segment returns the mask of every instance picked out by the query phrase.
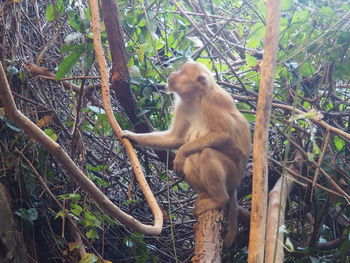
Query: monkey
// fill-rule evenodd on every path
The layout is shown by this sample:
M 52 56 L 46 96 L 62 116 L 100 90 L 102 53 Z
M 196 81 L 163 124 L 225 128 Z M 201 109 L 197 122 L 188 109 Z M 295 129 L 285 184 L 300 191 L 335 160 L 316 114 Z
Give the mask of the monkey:
M 184 180 L 198 193 L 194 211 L 196 217 L 209 210 L 223 208 L 228 202 L 229 206 L 228 219 L 228 232 L 224 241 L 224 247 L 230 247 L 236 237 L 238 208 L 237 199 L 237 192 L 250 152 L 250 130 L 248 121 L 239 111 L 236 107 L 234 101 L 227 91 L 218 86 L 212 74 L 206 66 L 200 63 L 188 60 L 179 70 L 170 74 L 167 83 L 168 92 L 175 94 L 175 110 L 173 119 L 169 129 L 165 131 L 159 131 L 138 134 L 125 130 L 121 136 L 129 139 L 135 144 L 152 148 L 169 149 L 178 149 L 173 164 L 173 170 L 178 174 L 184 176 Z

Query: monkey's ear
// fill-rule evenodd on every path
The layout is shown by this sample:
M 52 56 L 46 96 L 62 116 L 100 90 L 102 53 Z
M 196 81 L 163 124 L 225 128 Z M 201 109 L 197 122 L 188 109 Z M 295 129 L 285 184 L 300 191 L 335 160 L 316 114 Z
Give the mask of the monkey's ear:
M 197 78 L 197 80 L 200 84 L 205 85 L 206 85 L 208 81 L 207 80 L 206 76 L 202 75 L 199 75 Z

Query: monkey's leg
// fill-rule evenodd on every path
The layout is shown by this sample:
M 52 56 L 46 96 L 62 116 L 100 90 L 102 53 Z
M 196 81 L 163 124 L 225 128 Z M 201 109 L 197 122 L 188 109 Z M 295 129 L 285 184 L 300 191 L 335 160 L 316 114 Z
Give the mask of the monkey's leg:
M 195 213 L 197 216 L 208 210 L 221 208 L 226 204 L 229 199 L 229 194 L 228 194 L 226 185 L 227 181 L 227 176 L 223 161 L 221 160 L 221 156 L 222 157 L 218 151 L 208 148 L 201 152 L 200 157 L 200 161 L 199 165 L 200 171 L 200 175 L 199 175 L 201 187 L 204 190 L 200 192 L 196 202 Z

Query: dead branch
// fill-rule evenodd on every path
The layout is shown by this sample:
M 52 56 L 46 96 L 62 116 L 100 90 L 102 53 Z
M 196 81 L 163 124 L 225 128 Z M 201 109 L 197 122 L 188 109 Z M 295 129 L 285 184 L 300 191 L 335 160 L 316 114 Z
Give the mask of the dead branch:
M 286 171 L 286 175 L 283 173 L 269 194 L 268 214 L 267 218 L 265 252 L 265 262 L 271 262 L 278 263 L 283 262 L 284 257 L 283 248 L 283 241 L 284 233 L 280 229 L 281 226 L 284 225 L 285 211 L 287 199 L 296 181 L 293 179 L 294 175 Z M 294 158 L 294 163 L 287 167 L 294 173 L 299 173 L 300 167 L 303 161 L 303 156 L 300 151 L 296 151 Z
M 267 203 L 268 166 L 267 157 L 268 132 L 271 113 L 272 96 L 274 85 L 274 79 L 277 55 L 279 30 L 280 10 L 280 0 L 266 0 L 267 10 L 267 14 L 264 56 L 261 65 L 261 79 L 257 107 L 256 123 L 253 142 L 253 172 L 252 195 L 252 209 L 249 242 L 249 249 L 248 262 L 253 263 L 264 262 L 264 250 L 266 223 Z
M 97 0 L 91 0 L 90 3 L 92 14 L 93 40 L 96 55 L 96 59 L 98 63 L 101 76 L 102 93 L 103 103 L 107 118 L 116 136 L 128 153 L 134 173 L 140 185 L 142 191 L 150 207 L 155 219 L 153 226 L 146 225 L 142 225 L 140 230 L 142 233 L 151 232 L 154 234 L 161 234 L 163 223 L 163 215 L 157 202 L 144 176 L 135 151 L 129 140 L 121 137 L 122 130 L 116 120 L 112 110 L 110 98 L 109 85 L 107 69 L 107 64 L 101 44 L 99 8 Z

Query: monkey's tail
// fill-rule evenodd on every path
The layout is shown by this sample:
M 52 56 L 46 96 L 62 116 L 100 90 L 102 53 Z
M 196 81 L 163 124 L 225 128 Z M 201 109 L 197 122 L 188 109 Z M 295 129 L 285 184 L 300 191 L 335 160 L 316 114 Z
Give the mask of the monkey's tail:
M 231 194 L 228 203 L 229 208 L 228 211 L 228 230 L 223 243 L 224 247 L 227 248 L 231 247 L 235 239 L 237 232 L 237 217 L 238 213 L 237 194 L 237 190 L 234 190 Z

